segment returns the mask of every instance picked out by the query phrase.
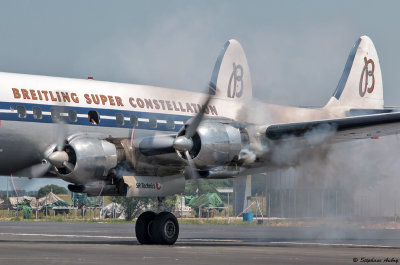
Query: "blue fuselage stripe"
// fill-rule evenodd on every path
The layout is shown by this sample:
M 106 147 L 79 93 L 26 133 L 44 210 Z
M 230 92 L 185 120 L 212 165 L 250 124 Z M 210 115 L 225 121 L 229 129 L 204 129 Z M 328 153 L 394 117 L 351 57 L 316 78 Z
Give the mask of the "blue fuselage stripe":
M 131 115 L 135 115 L 139 119 L 148 119 L 155 118 L 157 121 L 171 119 L 177 122 L 181 122 L 185 123 L 192 116 L 157 113 L 153 113 L 136 111 L 132 111 L 113 109 L 94 108 L 76 107 L 67 106 L 63 112 L 68 112 L 68 110 L 74 110 L 79 115 L 87 115 L 84 117 L 77 117 L 77 122 L 72 122 L 66 117 L 63 121 L 71 125 L 97 126 L 102 127 L 128 128 L 132 128 L 131 122 L 126 119 L 124 125 L 117 125 L 115 115 L 118 113 L 123 114 L 125 118 L 129 118 Z M 54 123 L 50 115 L 43 115 L 42 119 L 34 119 L 33 114 L 27 114 L 25 118 L 18 118 L 17 106 L 24 106 L 27 111 L 32 111 L 32 107 L 40 107 L 43 112 L 51 112 L 52 109 L 60 107 L 56 106 L 48 105 L 14 102 L 0 102 L 0 115 L 0 120 L 4 120 L 25 122 L 46 123 Z M 158 123 L 156 128 L 149 127 L 149 122 L 145 121 L 138 121 L 136 128 L 141 129 L 164 131 L 171 131 L 176 132 L 184 125 L 180 124 L 175 124 L 175 129 L 167 128 L 167 123 Z M 89 111 L 94 110 L 98 112 L 100 116 L 100 123 L 97 125 L 92 125 L 87 117 Z M 8 110 L 13 109 L 15 110 L 11 113 L 7 113 L 1 112 L 3 110 Z M 101 118 L 103 116 L 109 116 L 114 117 L 113 119 Z

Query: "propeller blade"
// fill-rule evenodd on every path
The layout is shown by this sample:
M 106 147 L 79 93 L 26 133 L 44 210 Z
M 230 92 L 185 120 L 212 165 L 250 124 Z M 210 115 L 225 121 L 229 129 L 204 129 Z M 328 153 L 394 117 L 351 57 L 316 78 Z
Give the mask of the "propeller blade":
M 63 117 L 61 115 L 60 118 L 56 123 L 56 142 L 57 146 L 56 147 L 57 151 L 61 151 L 64 149 L 66 136 L 66 127 L 64 122 L 62 121 Z
M 196 168 L 196 167 L 190 155 L 189 151 L 187 151 L 186 150 L 185 155 L 187 159 L 190 170 L 190 175 L 191 179 L 199 179 L 200 177 L 200 176 L 197 171 Z
M 45 175 L 50 168 L 51 166 L 51 164 L 45 160 L 43 160 L 42 163 L 33 165 L 32 166 L 19 171 L 14 174 L 14 176 L 19 177 L 35 178 L 39 178 Z
M 194 136 L 199 125 L 203 119 L 205 112 L 206 109 L 208 105 L 213 97 L 214 96 L 210 94 L 207 98 L 205 102 L 203 104 L 201 109 L 191 121 L 188 125 L 185 131 L 185 134 L 186 138 L 191 138 Z
M 63 161 L 63 166 L 69 170 L 71 172 L 75 171 L 74 170 L 74 165 L 72 163 L 65 161 L 64 163 Z
M 143 138 L 139 145 L 139 149 L 141 153 L 147 156 L 157 155 L 170 153 L 174 153 L 176 151 L 173 147 L 174 142 L 175 138 L 175 135 L 160 135 L 158 136 L 152 136 Z

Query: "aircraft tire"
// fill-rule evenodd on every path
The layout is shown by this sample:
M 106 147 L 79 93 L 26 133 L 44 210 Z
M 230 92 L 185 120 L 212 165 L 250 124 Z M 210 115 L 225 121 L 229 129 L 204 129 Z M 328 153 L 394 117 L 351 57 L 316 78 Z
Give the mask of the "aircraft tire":
M 175 243 L 178 238 L 179 232 L 179 226 L 177 218 L 173 214 L 169 212 L 160 212 L 156 217 L 153 222 L 151 229 L 153 229 L 151 233 L 153 237 L 154 243 L 162 245 L 171 245 Z
M 157 215 L 154 212 L 150 211 L 146 211 L 139 216 L 136 223 L 135 228 L 136 237 L 139 243 L 142 244 L 153 244 L 154 242 L 152 237 L 151 234 L 153 222 Z

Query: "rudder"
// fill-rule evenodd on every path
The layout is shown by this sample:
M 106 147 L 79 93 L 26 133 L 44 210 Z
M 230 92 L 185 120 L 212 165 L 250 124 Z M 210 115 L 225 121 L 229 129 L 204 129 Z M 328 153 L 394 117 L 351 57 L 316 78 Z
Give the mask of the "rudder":
M 335 91 L 328 103 L 325 107 L 333 107 L 338 106 L 363 109 L 382 109 L 384 105 L 383 96 L 382 74 L 376 49 L 371 39 L 367 36 L 361 36 L 354 45 L 348 57 L 343 73 Z
M 239 42 L 233 39 L 231 39 L 225 43 L 224 47 L 218 57 L 213 71 L 210 83 L 210 94 L 216 94 L 216 97 L 231 100 L 247 100 L 252 98 L 252 86 L 249 68 L 245 54 L 243 49 Z

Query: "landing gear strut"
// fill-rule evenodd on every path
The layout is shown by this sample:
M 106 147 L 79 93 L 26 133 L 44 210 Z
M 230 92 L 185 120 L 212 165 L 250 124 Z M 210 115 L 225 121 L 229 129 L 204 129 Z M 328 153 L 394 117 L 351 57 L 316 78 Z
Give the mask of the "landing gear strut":
M 171 245 L 175 243 L 178 237 L 179 233 L 179 225 L 176 217 L 172 213 L 168 212 L 162 212 L 158 214 L 148 211 L 141 214 L 137 220 L 135 228 L 136 236 L 140 244 L 150 244 Z

